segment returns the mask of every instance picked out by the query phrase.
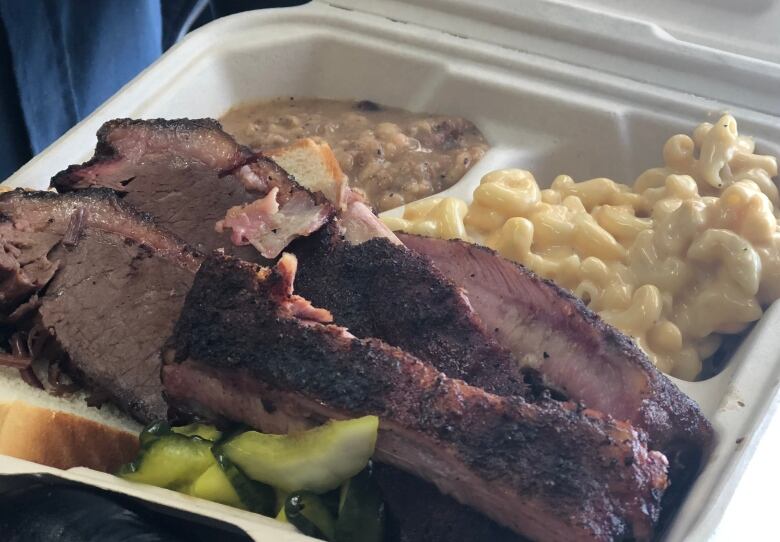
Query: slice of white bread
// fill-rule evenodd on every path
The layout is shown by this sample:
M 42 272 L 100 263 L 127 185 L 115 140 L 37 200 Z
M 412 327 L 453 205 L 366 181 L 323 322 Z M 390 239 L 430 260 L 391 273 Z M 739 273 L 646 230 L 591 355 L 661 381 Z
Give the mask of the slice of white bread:
M 340 166 L 330 146 L 324 142 L 318 142 L 309 138 L 299 140 L 288 146 L 262 153 L 273 160 L 293 177 L 303 186 L 313 192 L 319 191 L 329 200 L 340 209 L 345 203 L 347 187 L 347 178 Z
M 0 373 L 0 455 L 7 455 L 62 469 L 82 466 L 105 472 L 113 472 L 122 464 L 131 461 L 137 452 L 139 425 L 109 405 L 98 408 L 87 406 L 83 392 L 67 397 L 57 397 L 29 385 L 22 380 L 14 370 L 2 369 Z

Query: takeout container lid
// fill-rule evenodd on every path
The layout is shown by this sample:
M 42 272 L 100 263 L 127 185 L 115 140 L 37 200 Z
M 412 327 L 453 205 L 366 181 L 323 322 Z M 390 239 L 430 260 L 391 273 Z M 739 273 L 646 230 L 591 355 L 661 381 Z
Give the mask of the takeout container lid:
M 563 1 L 541 0 L 332 0 L 328 4 L 376 15 L 526 52 L 683 92 L 776 115 L 780 113 L 780 0 L 573 0 Z
M 241 100 L 292 93 L 301 96 L 368 98 L 411 109 L 460 114 L 490 129 L 491 151 L 447 193 L 468 199 L 480 176 L 491 169 L 519 166 L 533 170 L 544 180 L 551 174 L 604 175 L 624 180 L 657 163 L 663 141 L 678 131 L 690 132 L 697 123 L 730 109 L 746 134 L 755 136 L 766 153 L 780 155 L 780 94 L 780 57 L 777 53 L 780 34 L 769 36 L 768 30 L 780 12 L 780 0 L 733 2 L 726 0 L 661 0 L 654 2 L 607 0 L 550 1 L 384 0 L 318 0 L 301 7 L 243 13 L 221 19 L 194 31 L 93 113 L 9 178 L 8 185 L 45 188 L 54 172 L 90 157 L 98 127 L 113 117 L 217 116 Z M 769 308 L 721 374 L 704 382 L 675 382 L 701 405 L 717 431 L 718 446 L 665 536 L 670 541 L 701 539 L 711 535 L 766 427 L 766 416 L 780 388 L 780 302 Z M 194 509 L 193 499 L 157 488 L 134 486 L 80 468 L 64 472 L 0 457 L 0 474 L 37 470 L 144 498 L 173 508 Z M 223 506 L 202 502 L 196 510 L 240 526 L 255 521 L 247 531 L 256 540 L 282 540 L 278 527 L 262 516 L 239 518 Z M 717 32 L 732 30 L 720 44 Z M 752 20 L 760 30 L 751 35 Z

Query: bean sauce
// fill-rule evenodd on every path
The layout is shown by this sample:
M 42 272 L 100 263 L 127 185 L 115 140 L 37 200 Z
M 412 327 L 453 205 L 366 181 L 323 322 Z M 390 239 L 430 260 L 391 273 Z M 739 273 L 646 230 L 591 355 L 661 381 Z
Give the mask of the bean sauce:
M 485 153 L 489 147 L 481 132 L 469 121 L 460 117 L 419 113 L 383 106 L 371 101 L 347 101 L 316 99 L 277 98 L 273 100 L 241 105 L 230 110 L 221 120 L 224 128 L 240 142 L 257 150 L 269 150 L 289 145 L 298 139 L 308 137 L 327 142 L 333 150 L 352 187 L 362 192 L 377 210 L 384 211 L 447 189 L 459 180 Z

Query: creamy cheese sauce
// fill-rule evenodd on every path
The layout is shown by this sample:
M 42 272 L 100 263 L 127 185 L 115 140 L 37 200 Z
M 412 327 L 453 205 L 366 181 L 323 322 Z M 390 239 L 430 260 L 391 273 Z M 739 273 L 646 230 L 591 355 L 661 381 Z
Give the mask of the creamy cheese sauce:
M 469 121 L 460 117 L 418 113 L 382 106 L 370 101 L 346 101 L 315 99 L 278 98 L 274 100 L 240 105 L 232 109 L 220 119 L 225 129 L 241 143 L 258 150 L 268 150 L 286 146 L 301 138 L 310 137 L 327 142 L 332 148 L 353 189 L 361 190 L 372 205 L 381 212 L 447 189 L 459 180 L 485 153 L 489 147 L 481 132 Z

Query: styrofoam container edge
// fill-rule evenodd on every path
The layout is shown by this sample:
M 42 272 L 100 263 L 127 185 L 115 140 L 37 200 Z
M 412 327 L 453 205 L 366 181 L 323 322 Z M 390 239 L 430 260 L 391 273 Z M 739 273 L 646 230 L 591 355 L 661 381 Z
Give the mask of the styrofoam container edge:
M 663 142 L 674 133 L 689 133 L 698 124 L 728 110 L 740 121 L 740 133 L 754 135 L 762 153 L 780 155 L 780 126 L 774 116 L 752 108 L 750 103 L 723 103 L 629 79 L 600 70 L 411 24 L 314 2 L 303 7 L 246 13 L 221 19 L 191 34 L 94 112 L 5 181 L 12 186 L 46 188 L 50 177 L 65 166 L 89 158 L 97 130 L 104 121 L 118 117 L 218 117 L 236 103 L 284 95 L 370 100 L 414 110 L 462 115 L 478 124 L 494 147 L 468 175 L 447 193 L 468 199 L 481 174 L 490 169 L 519 166 L 534 172 L 541 184 L 548 184 L 557 173 L 568 173 L 578 180 L 603 175 L 628 183 L 646 168 L 659 164 Z M 699 402 L 717 430 L 718 445 L 667 534 L 668 541 L 705 539 L 712 533 L 766 427 L 766 414 L 777 399 L 780 376 L 780 339 L 772 331 L 780 326 L 780 304 L 772 305 L 720 375 L 702 382 L 677 382 L 684 391 Z M 167 504 L 177 496 L 123 482 L 113 488 Z M 79 469 L 58 474 L 93 484 L 114 483 Z M 251 531 L 256 540 L 276 532 L 266 518 L 257 517 Z M 1 472 L 29 471 L 33 467 L 0 458 Z

